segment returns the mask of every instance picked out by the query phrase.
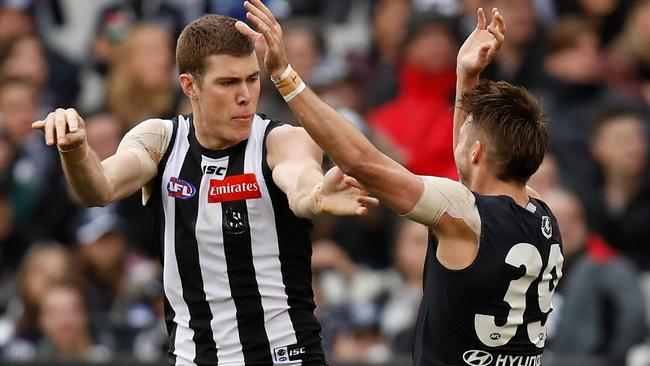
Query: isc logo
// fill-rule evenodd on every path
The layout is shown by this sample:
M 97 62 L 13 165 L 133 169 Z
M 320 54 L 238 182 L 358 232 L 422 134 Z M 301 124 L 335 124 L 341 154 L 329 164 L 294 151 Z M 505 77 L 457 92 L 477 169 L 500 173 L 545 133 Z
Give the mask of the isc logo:
M 306 353 L 305 347 L 300 347 L 302 348 L 294 349 L 290 350 L 289 352 L 289 356 L 291 357 L 300 355 Z
M 212 175 L 212 174 L 220 176 L 224 175 L 226 172 L 227 168 L 222 166 L 223 167 L 211 165 L 206 165 L 202 167 L 202 169 L 203 173 Z
M 167 185 L 168 196 L 181 199 L 186 200 L 194 196 L 196 192 L 196 188 L 190 183 L 184 180 L 175 177 L 171 177 Z

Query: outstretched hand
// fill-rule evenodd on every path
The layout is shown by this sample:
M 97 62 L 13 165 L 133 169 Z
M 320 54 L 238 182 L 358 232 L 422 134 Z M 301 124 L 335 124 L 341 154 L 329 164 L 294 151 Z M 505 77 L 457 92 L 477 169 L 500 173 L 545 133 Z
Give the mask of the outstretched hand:
M 289 64 L 284 47 L 283 40 L 283 36 L 281 27 L 269 9 L 263 4 L 261 0 L 244 1 L 244 6 L 247 11 L 246 17 L 260 32 L 255 31 L 245 23 L 240 21 L 236 21 L 235 28 L 243 34 L 250 38 L 254 45 L 258 55 L 264 55 L 264 63 L 267 73 L 274 79 L 278 79 L 280 74 L 284 71 Z
M 364 215 L 368 213 L 368 209 L 377 206 L 380 202 L 375 198 L 369 197 L 368 194 L 355 179 L 344 174 L 338 167 L 334 167 L 325 174 L 320 191 L 319 208 L 321 213 L 328 213 L 341 216 L 346 215 Z
M 505 20 L 499 11 L 495 8 L 492 9 L 492 21 L 488 26 L 483 8 L 479 8 L 477 12 L 478 23 L 475 29 L 468 37 L 460 48 L 457 59 L 457 63 L 458 73 L 468 77 L 477 77 L 480 73 L 494 58 L 504 41 L 504 36 L 506 29 Z

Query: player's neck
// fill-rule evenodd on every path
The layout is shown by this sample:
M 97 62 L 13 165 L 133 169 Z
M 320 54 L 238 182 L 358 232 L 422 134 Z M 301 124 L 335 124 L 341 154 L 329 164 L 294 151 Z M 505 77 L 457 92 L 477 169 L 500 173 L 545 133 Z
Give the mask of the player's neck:
M 529 198 L 525 185 L 520 185 L 500 180 L 495 177 L 489 177 L 484 175 L 477 179 L 473 179 L 470 189 L 482 195 L 495 196 L 503 195 L 511 197 L 519 206 L 526 207 L 529 202 Z

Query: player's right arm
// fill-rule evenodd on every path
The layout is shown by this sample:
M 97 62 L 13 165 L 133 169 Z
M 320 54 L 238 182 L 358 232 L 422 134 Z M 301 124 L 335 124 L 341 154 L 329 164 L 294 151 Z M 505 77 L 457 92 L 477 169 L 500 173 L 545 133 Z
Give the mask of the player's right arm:
M 117 153 L 101 162 L 87 142 L 84 121 L 74 109 L 65 109 L 60 108 L 48 115 L 46 119 L 34 122 L 32 128 L 44 131 L 46 145 L 51 146 L 55 145 L 58 147 L 63 169 L 67 180 L 70 186 L 84 205 L 89 206 L 104 206 L 116 201 L 127 197 L 135 192 L 156 176 L 157 164 L 143 145 L 141 149 L 131 147 L 124 149 L 118 149 Z

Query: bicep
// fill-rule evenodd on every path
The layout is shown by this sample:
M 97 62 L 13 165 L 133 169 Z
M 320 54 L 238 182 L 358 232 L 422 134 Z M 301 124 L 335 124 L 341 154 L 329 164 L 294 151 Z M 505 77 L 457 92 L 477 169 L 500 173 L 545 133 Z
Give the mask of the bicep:
M 267 138 L 267 147 L 268 151 L 267 160 L 272 171 L 272 175 L 274 182 L 283 192 L 287 193 L 292 190 L 298 185 L 299 181 L 305 172 L 312 172 L 317 175 L 322 175 L 321 167 L 323 154 L 321 150 L 304 130 L 305 129 L 289 126 L 280 126 L 271 131 Z
M 120 151 L 114 155 L 102 161 L 102 167 L 107 178 L 110 181 L 113 193 L 111 200 L 112 202 L 123 199 L 134 193 L 148 182 L 155 177 L 157 171 L 156 166 L 151 158 L 145 151 L 145 155 L 140 154 L 136 151 L 130 150 Z
M 134 193 L 154 178 L 157 173 L 157 166 L 168 146 L 172 127 L 163 120 L 152 119 L 140 123 L 126 134 L 118 147 L 116 154 L 102 161 L 103 171 L 111 183 L 112 191 L 112 201 L 123 199 Z

